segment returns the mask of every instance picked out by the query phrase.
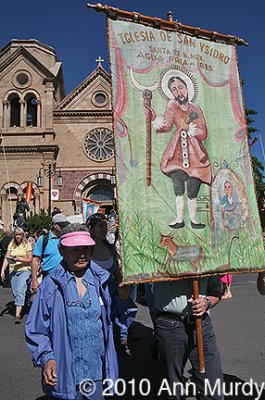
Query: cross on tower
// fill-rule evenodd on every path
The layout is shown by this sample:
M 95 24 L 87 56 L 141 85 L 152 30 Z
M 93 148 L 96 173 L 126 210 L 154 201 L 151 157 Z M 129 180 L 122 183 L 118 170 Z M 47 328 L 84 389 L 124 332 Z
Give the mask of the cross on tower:
M 98 65 L 101 66 L 101 63 L 104 62 L 104 59 L 100 58 L 102 57 L 100 56 L 94 61 L 98 62 Z

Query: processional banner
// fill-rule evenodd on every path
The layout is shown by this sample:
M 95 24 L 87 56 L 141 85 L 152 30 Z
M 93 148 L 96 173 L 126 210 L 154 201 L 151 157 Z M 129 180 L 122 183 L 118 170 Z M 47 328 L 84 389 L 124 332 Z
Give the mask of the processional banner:
M 101 205 L 101 203 L 99 202 L 93 201 L 89 199 L 82 199 L 81 208 L 83 217 L 83 221 L 86 222 L 87 220 L 92 214 L 97 213 Z
M 108 33 L 113 96 L 118 206 L 121 243 L 122 266 L 125 282 L 156 281 L 200 276 L 205 274 L 247 272 L 264 269 L 264 248 L 250 160 L 243 101 L 235 46 L 197 38 L 178 32 L 158 29 L 126 21 L 108 19 Z

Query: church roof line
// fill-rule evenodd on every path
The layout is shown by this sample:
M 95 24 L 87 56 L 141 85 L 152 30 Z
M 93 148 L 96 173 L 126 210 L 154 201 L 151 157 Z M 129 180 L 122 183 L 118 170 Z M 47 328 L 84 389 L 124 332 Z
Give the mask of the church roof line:
M 110 83 L 111 81 L 109 74 L 105 70 L 100 63 L 98 65 L 92 73 L 84 80 L 71 92 L 57 105 L 56 110 L 61 110 L 65 107 L 79 95 L 86 87 L 90 85 L 90 83 L 94 80 L 99 76 L 101 76 Z
M 52 72 L 28 51 L 22 46 L 20 46 L 15 52 L 11 54 L 9 58 L 5 59 L 2 63 L 0 61 L 0 73 L 1 73 L 14 61 L 21 55 L 22 55 L 26 58 L 42 72 L 46 75 L 46 77 L 54 79 L 57 76 Z M 60 69 L 61 66 L 61 62 L 58 67 L 57 74 Z
M 23 47 L 31 45 L 36 45 L 46 52 L 51 53 L 56 56 L 56 53 L 54 48 L 43 43 L 38 41 L 37 39 L 13 39 L 10 41 L 4 46 L 0 49 L 0 57 L 12 47 L 12 45 L 16 45 L 17 43 L 17 47 Z

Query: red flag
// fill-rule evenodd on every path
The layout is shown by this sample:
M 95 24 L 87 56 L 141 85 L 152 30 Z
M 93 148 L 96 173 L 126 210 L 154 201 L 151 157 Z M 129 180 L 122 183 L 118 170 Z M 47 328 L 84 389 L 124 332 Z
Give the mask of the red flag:
M 27 183 L 26 192 L 26 202 L 29 203 L 31 199 L 32 195 L 32 183 L 30 182 Z

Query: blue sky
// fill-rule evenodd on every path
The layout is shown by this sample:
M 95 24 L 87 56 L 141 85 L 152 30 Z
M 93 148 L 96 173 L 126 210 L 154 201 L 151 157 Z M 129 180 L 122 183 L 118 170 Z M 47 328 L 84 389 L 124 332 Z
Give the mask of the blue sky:
M 12 39 L 36 39 L 56 49 L 58 60 L 63 62 L 63 66 L 66 94 L 72 90 L 93 71 L 96 66 L 95 59 L 100 55 L 106 61 L 102 64 L 108 72 L 108 56 L 105 14 L 96 12 L 86 7 L 86 1 L 78 0 L 9 0 L 1 0 L 1 29 L 0 44 L 1 48 Z M 246 107 L 254 109 L 259 113 L 256 117 L 254 126 L 258 129 L 265 147 L 264 127 L 265 123 L 265 108 L 264 99 L 265 85 L 263 77 L 265 61 L 264 40 L 264 24 L 265 6 L 262 0 L 253 0 L 246 5 L 242 0 L 224 0 L 220 1 L 206 0 L 201 1 L 195 0 L 186 1 L 166 0 L 111 0 L 101 3 L 129 11 L 137 11 L 143 14 L 165 19 L 168 11 L 172 11 L 175 19 L 185 24 L 236 36 L 243 38 L 250 45 L 237 47 L 240 72 L 245 82 L 244 87 L 244 96 Z M 265 164 L 261 143 L 260 139 L 253 147 L 253 153 Z

